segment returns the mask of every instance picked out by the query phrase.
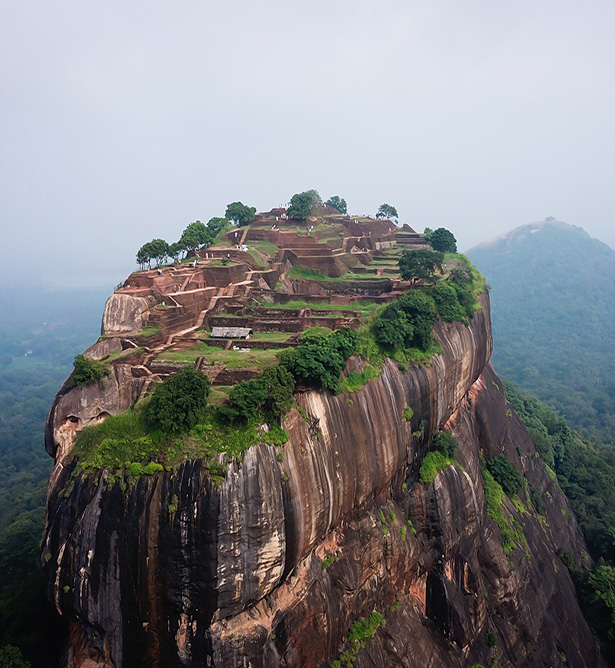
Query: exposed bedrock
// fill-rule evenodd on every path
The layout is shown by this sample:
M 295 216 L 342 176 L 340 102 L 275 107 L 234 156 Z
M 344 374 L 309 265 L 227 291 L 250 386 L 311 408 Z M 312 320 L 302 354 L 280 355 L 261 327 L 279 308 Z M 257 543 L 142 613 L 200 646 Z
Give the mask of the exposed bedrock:
M 149 309 L 156 303 L 156 299 L 152 296 L 137 296 L 115 292 L 107 300 L 103 313 L 101 333 L 104 335 L 109 334 L 117 334 L 140 330 L 146 325 Z
M 149 379 L 135 376 L 133 366 L 121 364 L 111 366 L 111 373 L 101 382 L 79 386 L 70 386 L 70 379 L 66 381 L 54 400 L 47 418 L 45 429 L 45 444 L 47 451 L 56 461 L 50 477 L 49 491 L 52 491 L 74 444 L 77 433 L 87 426 L 102 422 L 107 416 L 117 414 L 127 410 L 139 397 L 149 383 Z
M 327 666 L 344 650 L 349 624 L 377 610 L 387 621 L 355 656 L 355 666 L 465 666 L 474 662 L 521 666 L 599 666 L 594 640 L 579 611 L 572 582 L 555 553 L 560 546 L 580 561 L 585 545 L 558 486 L 551 481 L 518 420 L 509 412 L 488 361 L 492 349 L 488 302 L 484 296 L 484 306 L 468 326 L 439 324 L 436 332 L 444 351 L 428 364 L 414 365 L 405 373 L 389 360 L 380 377 L 353 394 L 302 393 L 284 425 L 291 438 L 281 449 L 262 444 L 246 451 L 241 462 L 229 462 L 224 482 L 215 486 L 200 461 L 187 461 L 178 471 L 143 477 L 124 489 L 105 474 L 73 479 L 69 456 L 55 470 L 48 498 L 48 524 L 43 547 L 43 563 L 50 599 L 72 621 L 67 666 L 214 666 L 219 667 Z M 509 510 L 522 527 L 528 544 L 505 555 L 498 527 L 486 516 L 479 452 L 489 457 L 504 451 L 533 485 L 550 499 L 542 519 L 509 505 Z M 458 465 L 448 467 L 427 487 L 418 483 L 418 468 L 431 434 L 447 422 L 459 440 Z M 66 414 L 61 402 L 72 402 L 74 417 L 83 423 L 108 401 L 71 391 L 57 398 L 48 423 L 48 448 L 60 458 L 69 452 L 72 441 L 53 417 Z M 139 388 L 117 378 L 116 413 L 128 407 Z M 486 630 L 493 630 L 499 640 L 493 649 L 483 643 Z M 409 405 L 415 415 L 407 422 L 402 414 Z M 361 363 L 353 358 L 349 370 Z

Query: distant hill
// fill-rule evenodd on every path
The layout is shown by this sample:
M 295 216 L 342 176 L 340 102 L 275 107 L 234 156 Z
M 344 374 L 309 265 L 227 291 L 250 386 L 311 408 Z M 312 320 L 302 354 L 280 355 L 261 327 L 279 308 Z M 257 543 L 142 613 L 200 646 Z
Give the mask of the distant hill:
M 492 290 L 491 294 L 494 343 L 493 363 L 500 374 L 532 392 L 566 417 L 570 424 L 597 442 L 615 442 L 615 251 L 605 244 L 589 236 L 583 229 L 555 220 L 523 226 L 471 249 L 466 254 L 485 277 Z

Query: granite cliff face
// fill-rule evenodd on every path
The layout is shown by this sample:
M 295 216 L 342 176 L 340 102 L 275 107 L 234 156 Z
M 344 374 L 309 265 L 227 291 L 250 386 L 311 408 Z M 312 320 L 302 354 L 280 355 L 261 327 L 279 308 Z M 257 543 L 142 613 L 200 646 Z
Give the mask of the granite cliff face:
M 43 547 L 43 565 L 49 596 L 72 626 L 65 665 L 72 667 L 195 666 L 235 667 L 328 666 L 346 651 L 345 664 L 361 668 L 397 665 L 405 667 L 491 665 L 496 658 L 501 666 L 602 666 L 597 646 L 581 614 L 567 570 L 555 554 L 563 548 L 580 564 L 588 560 L 584 541 L 565 498 L 535 452 L 529 436 L 509 408 L 489 361 L 492 346 L 488 297 L 482 296 L 483 307 L 467 325 L 438 323 L 435 333 L 444 350 L 427 364 L 414 364 L 404 373 L 390 360 L 379 377 L 354 394 L 300 393 L 283 426 L 291 437 L 282 449 L 263 444 L 251 447 L 241 460 L 228 463 L 224 481 L 215 485 L 200 460 L 186 461 L 178 471 L 144 476 L 124 487 L 105 473 L 75 478 L 70 452 L 77 429 L 125 409 L 144 392 L 150 378 L 118 365 L 105 387 L 63 389 L 51 409 L 46 445 L 57 461 L 49 487 L 47 527 Z M 489 458 L 503 452 L 547 501 L 543 516 L 506 498 L 504 513 L 525 537 L 506 555 L 499 527 L 487 515 L 481 456 Z M 420 484 L 417 472 L 434 433 L 446 425 L 460 442 L 455 464 L 442 470 L 430 485 Z M 386 622 L 361 646 L 345 641 L 351 623 L 379 612 Z M 361 360 L 352 357 L 346 372 L 361 367 Z M 410 421 L 403 418 L 407 406 L 414 412 Z M 121 317 L 113 327 L 122 335 Z

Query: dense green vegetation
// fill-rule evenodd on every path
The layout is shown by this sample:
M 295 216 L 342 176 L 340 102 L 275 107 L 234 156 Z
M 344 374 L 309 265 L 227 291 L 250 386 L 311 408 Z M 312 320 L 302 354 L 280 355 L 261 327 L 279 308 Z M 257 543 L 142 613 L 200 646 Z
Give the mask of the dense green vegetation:
M 507 400 L 515 409 L 531 434 L 539 454 L 549 466 L 554 466 L 558 482 L 571 503 L 587 541 L 591 556 L 599 561 L 590 571 L 577 569 L 570 555 L 562 554 L 562 558 L 573 574 L 585 615 L 605 644 L 605 648 L 611 657 L 615 657 L 615 569 L 615 462 L 615 447 L 611 445 L 596 446 L 584 440 L 570 429 L 565 420 L 535 398 L 523 393 L 514 385 L 506 383 Z
M 215 217 L 210 219 L 206 225 L 198 220 L 188 225 L 183 231 L 178 241 L 168 244 L 165 240 L 157 238 L 143 244 L 136 254 L 136 260 L 142 269 L 154 259 L 158 267 L 170 257 L 176 260 L 189 251 L 194 252 L 199 248 L 213 243 L 230 224 L 232 219 L 240 225 L 253 219 L 256 210 L 252 207 L 246 207 L 238 201 L 227 206 L 227 218 Z
M 424 229 L 424 235 L 426 240 L 434 250 L 446 253 L 456 253 L 457 251 L 456 239 L 450 231 L 442 227 L 435 230 L 428 228 Z
M 285 350 L 279 356 L 281 365 L 287 369 L 294 377 L 298 383 L 318 389 L 325 389 L 334 390 L 336 387 L 347 360 L 355 351 L 357 343 L 357 333 L 346 326 L 328 335 L 315 334 L 303 337 L 302 344 L 298 348 Z
M 313 207 L 321 202 L 321 199 L 317 191 L 313 190 L 310 190 L 294 194 L 291 198 L 288 210 L 288 216 L 293 219 L 300 220 L 305 220 L 311 213 Z
M 505 455 L 499 455 L 486 461 L 486 467 L 490 474 L 508 496 L 512 497 L 520 491 L 522 484 L 522 478 L 516 467 L 507 459 Z
M 355 659 L 360 649 L 364 648 L 368 640 L 374 637 L 380 627 L 385 627 L 386 621 L 381 613 L 374 611 L 367 617 L 356 621 L 352 623 L 348 631 L 347 640 L 349 648 L 342 653 L 337 660 L 332 662 L 331 668 L 353 668 Z
M 443 430 L 435 435 L 433 439 L 433 449 L 426 454 L 421 463 L 419 474 L 419 479 L 422 484 L 430 484 L 441 470 L 453 464 L 458 444 L 451 432 L 447 430 Z
M 94 342 L 99 334 L 100 315 L 109 290 L 49 291 L 38 290 L 15 290 L 0 297 L 0 656 L 5 665 L 22 666 L 16 658 L 19 651 L 34 668 L 57 667 L 64 634 L 61 622 L 43 591 L 39 563 L 39 546 L 43 530 L 46 489 L 52 461 L 45 451 L 43 441 L 44 423 L 53 397 L 70 372 L 75 353 L 83 350 Z
M 102 380 L 109 374 L 109 369 L 104 363 L 87 358 L 80 354 L 75 356 L 73 363 L 73 371 L 70 377 L 70 382 L 76 386 L 80 386 Z
M 443 255 L 438 253 L 438 259 L 431 256 L 425 261 L 426 273 L 421 275 L 422 280 L 434 281 L 435 285 L 429 285 L 407 291 L 396 301 L 386 306 L 373 323 L 372 328 L 375 339 L 379 346 L 389 354 L 394 355 L 403 349 L 415 348 L 421 351 L 427 351 L 433 343 L 432 333 L 434 324 L 438 317 L 447 322 L 466 322 L 476 311 L 476 289 L 473 275 L 469 268 L 454 268 L 446 278 L 433 276 L 437 267 L 432 263 L 438 260 L 441 272 Z M 425 252 L 431 255 L 434 251 L 405 251 L 399 263 L 401 268 L 408 257 L 418 253 L 422 258 Z
M 505 382 L 507 399 L 520 416 L 532 438 L 539 454 L 548 466 L 554 469 L 561 487 L 570 501 L 585 534 L 592 556 L 615 560 L 615 447 L 609 445 L 597 446 L 581 438 L 571 430 L 564 419 L 534 397 L 523 393 L 514 385 Z
M 504 551 L 507 555 L 514 549 L 520 546 L 527 550 L 527 543 L 521 526 L 508 512 L 505 507 L 505 492 L 501 485 L 492 475 L 486 467 L 483 471 L 485 498 L 487 515 L 496 523 L 500 531 L 502 538 L 502 546 Z
M 230 221 L 234 222 L 238 225 L 245 225 L 252 221 L 256 213 L 256 208 L 245 205 L 239 200 L 228 205 L 225 214 L 225 218 Z
M 326 205 L 336 209 L 342 214 L 345 215 L 347 214 L 347 205 L 346 200 L 336 195 L 334 195 L 325 202 Z
M 156 387 L 148 404 L 145 409 L 145 419 L 149 426 L 169 433 L 186 431 L 192 428 L 204 415 L 210 390 L 211 382 L 207 376 L 192 366 L 186 366 L 176 373 L 167 378 L 164 382 Z
M 399 261 L 399 266 L 402 279 L 414 282 L 424 281 L 426 282 L 435 283 L 437 274 L 442 272 L 442 263 L 445 255 L 439 251 L 424 249 L 416 250 L 404 250 Z
M 295 381 L 292 375 L 283 365 L 266 368 L 258 378 L 239 383 L 233 387 L 229 395 L 228 406 L 223 406 L 218 410 L 224 418 L 232 423 L 237 421 L 245 423 L 266 421 L 276 424 L 281 418 L 292 406 Z
M 470 250 L 467 254 L 492 287 L 491 298 L 494 339 L 493 363 L 500 374 L 533 393 L 566 418 L 570 425 L 596 443 L 615 443 L 615 357 L 612 352 L 615 345 L 615 250 L 592 238 L 579 228 L 552 223 L 541 226 L 525 226 L 502 238 Z

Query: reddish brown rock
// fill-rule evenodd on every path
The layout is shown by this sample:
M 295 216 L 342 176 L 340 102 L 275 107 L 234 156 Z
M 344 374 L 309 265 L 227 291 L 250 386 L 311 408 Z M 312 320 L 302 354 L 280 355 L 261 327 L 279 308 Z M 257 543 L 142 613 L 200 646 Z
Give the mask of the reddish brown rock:
M 330 665 L 347 647 L 345 640 L 350 624 L 377 611 L 387 620 L 354 656 L 355 668 L 491 665 L 496 658 L 501 666 L 601 666 L 597 646 L 579 610 L 571 580 L 555 553 L 562 547 L 582 563 L 585 544 L 564 497 L 545 469 L 519 421 L 508 409 L 497 378 L 488 364 L 492 346 L 487 298 L 469 326 L 440 324 L 436 330 L 444 353 L 403 373 L 388 360 L 380 377 L 353 394 L 304 393 L 296 396 L 302 411 L 292 410 L 284 425 L 290 437 L 280 462 L 273 447 L 261 444 L 228 465 L 225 481 L 216 487 L 200 461 L 188 461 L 176 472 L 141 478 L 124 489 L 104 473 L 71 481 L 70 458 L 56 468 L 50 487 L 43 564 L 50 597 L 73 624 L 66 664 L 71 667 L 106 666 L 314 667 Z M 524 474 L 532 486 L 550 496 L 543 518 L 506 502 L 506 514 L 520 526 L 526 541 L 506 555 L 498 527 L 486 514 L 480 454 L 490 457 L 503 452 Z M 59 458 L 70 450 L 71 415 L 82 423 L 129 406 L 142 389 L 143 378 L 124 378 L 119 368 L 105 389 L 70 390 L 57 398 L 50 416 L 47 435 L 50 451 Z M 447 424 L 459 440 L 458 464 L 441 471 L 430 486 L 420 485 L 417 473 L 432 433 Z M 488 648 L 483 639 L 487 630 L 496 633 L 496 646 Z M 407 406 L 415 413 L 409 422 L 402 418 Z M 348 369 L 360 368 L 360 360 L 352 359 Z

